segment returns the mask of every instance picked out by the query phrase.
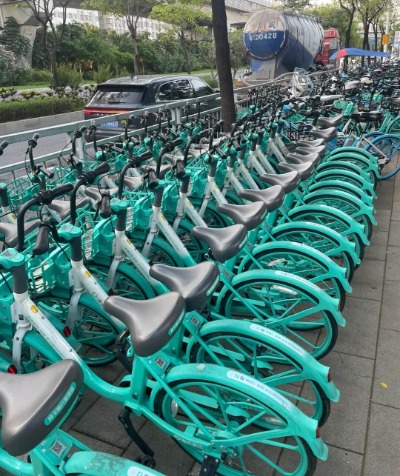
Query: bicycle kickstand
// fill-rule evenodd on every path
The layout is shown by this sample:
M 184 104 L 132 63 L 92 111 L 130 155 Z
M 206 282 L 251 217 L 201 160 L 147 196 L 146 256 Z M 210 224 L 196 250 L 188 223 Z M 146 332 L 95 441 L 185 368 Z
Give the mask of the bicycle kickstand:
M 154 458 L 154 452 L 140 436 L 134 428 L 130 417 L 131 413 L 129 409 L 125 409 L 120 412 L 118 419 L 123 425 L 126 431 L 129 436 L 143 453 L 144 455 L 137 458 L 137 462 L 145 466 L 152 468 L 156 467 L 156 462 Z
M 226 452 L 221 453 L 221 458 L 217 458 L 206 454 L 204 457 L 202 465 L 199 474 L 201 476 L 214 476 L 217 474 L 217 470 L 222 460 L 223 461 L 226 457 Z

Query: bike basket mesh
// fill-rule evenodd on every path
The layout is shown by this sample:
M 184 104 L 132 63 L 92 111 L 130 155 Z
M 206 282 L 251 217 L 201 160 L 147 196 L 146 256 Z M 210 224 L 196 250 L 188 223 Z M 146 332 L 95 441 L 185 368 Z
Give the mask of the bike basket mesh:
M 34 184 L 26 177 L 17 177 L 7 186 L 10 203 L 12 209 L 18 209 L 25 203 L 33 197 L 40 189 L 38 185 Z
M 34 294 L 42 294 L 50 290 L 54 287 L 55 281 L 55 275 L 54 264 L 51 256 L 47 255 L 44 259 L 43 256 L 37 257 L 30 257 L 28 261 L 28 266 L 27 273 L 29 286 Z

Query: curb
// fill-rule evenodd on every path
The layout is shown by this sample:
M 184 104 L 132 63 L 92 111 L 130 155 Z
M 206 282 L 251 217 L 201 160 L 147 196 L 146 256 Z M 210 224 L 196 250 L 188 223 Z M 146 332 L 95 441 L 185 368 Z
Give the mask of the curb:
M 72 122 L 76 122 L 80 121 L 84 119 L 83 111 L 77 111 L 73 112 L 67 113 L 28 119 L 24 120 L 9 122 L 0 124 L 0 136 L 12 134 L 37 129 L 68 123 Z

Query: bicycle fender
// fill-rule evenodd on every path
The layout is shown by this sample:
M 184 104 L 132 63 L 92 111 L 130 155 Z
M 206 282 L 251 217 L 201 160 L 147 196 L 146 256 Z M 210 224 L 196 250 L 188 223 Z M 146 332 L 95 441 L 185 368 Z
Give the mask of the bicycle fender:
M 135 476 L 162 476 L 162 474 L 150 468 L 143 466 L 139 466 L 133 462 L 121 457 L 107 453 L 91 451 L 80 451 L 73 454 L 67 461 L 63 468 L 66 475 L 71 474 L 83 474 L 86 476 L 120 476 L 124 475 Z
M 330 156 L 334 156 L 343 153 L 352 153 L 364 156 L 366 159 L 370 160 L 374 160 L 374 157 L 364 149 L 352 146 L 345 146 L 338 148 L 330 153 Z
M 373 206 L 369 206 L 364 203 L 358 198 L 348 192 L 332 188 L 325 191 L 327 192 L 330 190 L 333 197 L 340 197 L 345 199 L 353 203 L 357 207 L 359 211 L 356 216 L 359 215 L 365 215 L 369 217 L 372 223 L 372 224 L 376 225 L 377 223 L 374 216 L 375 211 Z M 313 192 L 311 193 L 307 193 L 303 198 L 304 203 L 313 203 L 306 200 L 318 199 L 320 196 L 320 192 Z
M 287 272 L 270 270 L 250 270 L 234 276 L 230 284 L 234 289 L 235 286 L 247 281 L 261 279 L 278 286 L 285 287 L 285 285 L 293 286 L 302 289 L 307 293 L 314 296 L 323 308 L 331 312 L 339 326 L 345 327 L 346 322 L 342 314 L 339 310 L 339 300 L 332 297 L 316 285 L 303 278 Z M 225 285 L 220 292 L 218 299 L 218 306 L 220 303 L 225 293 L 230 289 Z
M 304 414 L 301 410 L 272 388 L 253 378 L 231 369 L 211 364 L 183 364 L 175 367 L 166 375 L 165 379 L 168 384 L 183 381 L 199 381 L 210 382 L 231 388 L 238 389 L 264 403 L 281 415 L 286 419 L 291 434 L 304 438 L 310 446 L 315 456 L 324 461 L 327 459 L 328 449 L 326 445 L 321 438 L 316 437 L 318 422 Z M 150 397 L 152 405 L 157 394 L 162 388 L 160 383 L 157 383 L 154 388 Z M 227 446 L 230 444 L 229 440 L 221 440 L 220 444 Z M 219 447 L 219 443 L 214 441 L 213 444 Z M 180 437 L 173 437 L 179 441 Z
M 274 250 L 284 248 L 289 251 L 298 251 L 304 254 L 311 256 L 313 260 L 318 260 L 326 269 L 329 276 L 338 279 L 346 292 L 351 292 L 352 290 L 351 286 L 345 276 L 346 274 L 345 269 L 337 264 L 330 258 L 326 255 L 318 250 L 302 243 L 287 241 L 275 241 L 273 242 L 268 242 L 264 244 L 255 246 L 252 251 L 252 255 L 256 257 L 258 253 L 268 252 L 269 251 L 273 252 Z M 243 269 L 248 262 L 253 260 L 247 255 L 244 255 L 239 267 L 239 272 L 243 272 Z
M 319 190 L 335 191 L 339 189 L 350 194 L 361 201 L 364 204 L 369 207 L 373 207 L 373 197 L 365 192 L 360 188 L 357 187 L 353 184 L 348 182 L 343 182 L 335 179 L 333 180 L 329 180 L 319 181 L 313 184 L 309 187 L 308 192 L 311 193 L 315 192 Z
M 366 171 L 355 164 L 351 162 L 347 162 L 347 161 L 343 159 L 339 160 L 325 162 L 319 165 L 316 170 L 316 174 L 333 169 L 337 172 L 339 170 L 350 170 L 360 177 L 365 182 L 373 185 L 373 181 L 371 181 L 371 177 Z
M 348 253 L 355 264 L 360 264 L 361 262 L 355 251 L 355 244 L 350 242 L 337 232 L 326 226 L 318 224 L 312 222 L 300 221 L 296 221 L 292 222 L 286 223 L 277 226 L 272 229 L 271 234 L 275 240 L 277 240 L 276 236 L 281 232 L 296 230 L 302 228 L 307 231 L 320 231 L 328 235 L 338 244 L 337 249 Z
M 245 336 L 252 336 L 265 342 L 267 346 L 272 345 L 284 350 L 282 351 L 291 358 L 299 362 L 307 380 L 313 380 L 319 384 L 328 398 L 334 402 L 338 402 L 340 397 L 340 392 L 332 381 L 328 381 L 329 368 L 318 361 L 309 353 L 290 339 L 283 335 L 269 328 L 256 323 L 245 321 L 225 319 L 205 323 L 200 330 L 200 336 L 204 337 L 209 334 L 232 332 L 243 334 Z M 194 342 L 192 341 L 189 348 L 187 354 L 189 354 Z
M 328 157 L 327 162 L 334 162 L 342 160 L 346 161 L 346 159 L 358 159 L 356 160 L 364 164 L 367 170 L 371 172 L 376 176 L 378 176 L 378 165 L 376 159 L 369 159 L 356 153 L 348 154 L 350 153 L 339 153 L 331 157 Z
M 366 236 L 364 226 L 359 223 L 354 219 L 350 216 L 338 209 L 326 205 L 320 204 L 316 204 L 312 203 L 309 205 L 303 205 L 295 208 L 288 213 L 289 217 L 294 220 L 297 218 L 296 214 L 303 212 L 311 213 L 326 212 L 327 214 L 334 215 L 347 224 L 347 230 L 343 235 L 339 234 L 345 237 L 345 235 L 353 232 L 358 235 L 365 245 L 369 245 L 369 241 Z M 318 197 L 318 194 L 315 195 Z
M 357 174 L 352 171 L 342 168 L 338 168 L 334 173 L 343 177 L 351 179 L 355 181 L 359 184 L 359 188 L 352 184 L 352 185 L 366 193 L 374 199 L 378 198 L 376 194 L 371 183 L 365 181 Z M 325 171 L 322 171 L 313 176 L 315 182 L 313 185 L 321 184 L 332 179 L 332 173 L 329 169 Z M 350 182 L 344 182 L 348 184 Z

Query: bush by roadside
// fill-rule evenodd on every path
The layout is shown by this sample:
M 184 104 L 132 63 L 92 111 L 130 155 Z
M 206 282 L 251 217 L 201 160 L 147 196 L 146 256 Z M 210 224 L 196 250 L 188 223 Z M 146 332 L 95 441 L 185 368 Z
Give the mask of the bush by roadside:
M 51 97 L 49 98 L 33 99 L 26 101 L 0 102 L 0 123 L 15 121 L 38 117 L 77 111 L 82 109 L 86 102 L 84 99 L 67 97 Z

